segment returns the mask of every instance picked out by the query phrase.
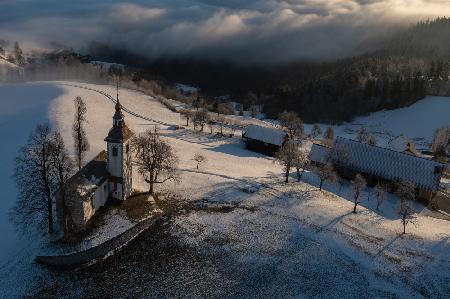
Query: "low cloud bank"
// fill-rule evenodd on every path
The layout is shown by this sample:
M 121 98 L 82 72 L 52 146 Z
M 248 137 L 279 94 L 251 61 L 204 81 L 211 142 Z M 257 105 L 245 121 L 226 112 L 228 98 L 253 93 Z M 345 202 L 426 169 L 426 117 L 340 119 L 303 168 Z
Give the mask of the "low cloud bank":
M 450 6 L 446 0 L 253 0 L 161 0 L 120 2 L 111 0 L 85 1 L 61 1 L 57 0 L 25 1 L 0 0 L 0 38 L 22 41 L 29 45 L 45 47 L 53 41 L 78 49 L 85 48 L 90 42 L 95 41 L 124 48 L 152 59 L 178 56 L 211 59 L 229 59 L 237 62 L 264 63 L 273 63 L 301 59 L 332 59 L 351 55 L 373 46 L 373 41 L 397 28 L 422 20 L 450 15 Z

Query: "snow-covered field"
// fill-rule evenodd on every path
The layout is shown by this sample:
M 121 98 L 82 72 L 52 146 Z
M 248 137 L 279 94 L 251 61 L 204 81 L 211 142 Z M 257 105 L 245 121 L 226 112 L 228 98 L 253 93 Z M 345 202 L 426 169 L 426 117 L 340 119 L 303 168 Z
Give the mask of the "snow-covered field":
M 211 206 L 229 205 L 234 209 L 228 213 L 193 212 L 177 219 L 171 233 L 187 244 L 201 250 L 223 251 L 234 258 L 250 276 L 252 268 L 261 271 L 273 271 L 275 279 L 271 282 L 268 275 L 259 277 L 267 285 L 260 285 L 262 296 L 276 295 L 278 287 L 286 297 L 310 296 L 319 290 L 322 297 L 345 294 L 346 288 L 351 296 L 445 297 L 450 295 L 450 228 L 448 222 L 420 215 L 424 207 L 416 204 L 418 226 L 408 226 L 409 235 L 399 238 L 400 222 L 396 213 L 398 201 L 393 195 L 383 204 L 380 212 L 375 212 L 373 199 L 364 201 L 357 215 L 350 214 L 352 204 L 349 200 L 349 189 L 326 184 L 326 191 L 320 192 L 317 188 L 317 178 L 311 173 L 305 174 L 305 183 L 280 184 L 281 169 L 270 158 L 245 150 L 239 138 L 217 138 L 207 134 L 200 135 L 189 130 L 172 130 L 172 126 L 158 125 L 162 133 L 173 146 L 180 159 L 181 183 L 167 185 L 162 188 L 177 192 L 190 199 L 206 198 Z M 0 148 L 0 177 L 3 191 L 0 224 L 4 240 L 0 249 L 0 288 L 7 297 L 19 296 L 47 283 L 47 279 L 57 280 L 58 276 L 32 263 L 35 254 L 50 251 L 43 236 L 19 238 L 6 217 L 15 200 L 16 190 L 11 177 L 14 157 L 19 147 L 25 143 L 28 134 L 38 122 L 48 121 L 62 132 L 68 147 L 72 149 L 71 130 L 73 106 L 72 100 L 79 95 L 87 101 L 88 121 L 87 131 L 91 147 L 87 158 L 91 158 L 106 147 L 103 140 L 112 124 L 113 103 L 102 94 L 79 87 L 89 87 L 114 95 L 115 87 L 65 82 L 15 84 L 0 85 L 0 133 L 3 137 L 3 144 Z M 370 130 L 383 132 L 383 137 L 403 133 L 411 138 L 429 138 L 436 127 L 449 123 L 450 99 L 430 97 L 406 109 L 376 113 L 367 117 L 357 119 L 353 125 L 344 125 L 336 129 L 336 134 L 352 134 L 347 128 L 357 128 L 359 124 L 366 124 Z M 172 125 L 185 124 L 179 115 L 168 110 L 156 100 L 135 91 L 123 90 L 120 96 L 121 102 L 126 108 L 150 119 Z M 127 124 L 137 133 L 153 127 L 154 123 L 125 113 Z M 197 152 L 207 157 L 208 162 L 197 170 L 192 159 Z M 136 175 L 137 188 L 146 188 Z M 256 296 L 258 292 L 249 292 L 240 295 Z
M 381 111 L 362 117 L 355 118 L 351 123 L 346 123 L 334 127 L 335 134 L 340 136 L 354 138 L 358 131 L 363 126 L 370 132 L 375 135 L 378 140 L 380 146 L 387 146 L 390 141 L 402 134 L 413 141 L 418 149 L 428 149 L 432 139 L 435 129 L 450 124 L 450 98 L 446 97 L 429 96 L 424 99 L 408 107 L 392 110 Z M 306 129 L 309 133 L 313 125 L 306 125 Z M 327 125 L 322 125 L 323 129 Z

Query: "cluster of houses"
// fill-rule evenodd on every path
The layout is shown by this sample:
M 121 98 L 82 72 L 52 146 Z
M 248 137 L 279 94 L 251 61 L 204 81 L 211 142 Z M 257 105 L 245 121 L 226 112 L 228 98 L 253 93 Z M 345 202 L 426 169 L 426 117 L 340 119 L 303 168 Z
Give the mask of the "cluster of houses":
M 430 201 L 437 192 L 445 169 L 445 165 L 433 160 L 419 156 L 412 143 L 408 139 L 400 137 L 391 142 L 394 149 L 385 148 L 341 137 L 337 137 L 331 147 L 318 143 L 313 143 L 309 156 L 310 161 L 313 166 L 319 166 L 330 163 L 336 167 L 343 176 L 351 178 L 357 173 L 364 175 L 369 182 L 400 183 L 408 183 L 414 186 L 418 193 L 418 197 Z M 283 131 L 271 128 L 254 125 L 250 125 L 242 135 L 246 145 L 247 149 L 267 155 L 272 156 L 288 141 L 288 135 Z

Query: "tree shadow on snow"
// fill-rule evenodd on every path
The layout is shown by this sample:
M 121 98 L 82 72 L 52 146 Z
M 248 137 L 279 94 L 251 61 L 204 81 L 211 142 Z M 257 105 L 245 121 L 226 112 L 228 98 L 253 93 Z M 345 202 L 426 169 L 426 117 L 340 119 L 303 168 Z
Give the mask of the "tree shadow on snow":
M 360 198 L 360 202 L 358 205 L 387 219 L 392 220 L 396 220 L 400 219 L 400 215 L 398 213 L 400 203 L 400 199 L 394 194 L 386 192 L 386 197 L 380 206 L 378 211 L 376 210 L 377 200 L 373 193 L 372 187 L 366 187 L 361 194 Z M 334 184 L 327 181 L 323 182 L 322 190 L 329 192 L 346 200 L 353 203 L 353 195 L 351 182 L 347 180 L 343 180 Z M 316 187 L 318 192 L 319 190 L 320 180 L 314 172 L 310 171 L 305 171 L 302 178 L 302 181 Z M 420 213 L 425 207 L 421 202 L 413 201 L 412 205 L 416 213 Z M 360 211 L 357 213 L 363 213 L 368 211 Z
M 219 146 L 209 148 L 207 149 L 214 152 L 218 152 L 222 153 L 239 157 L 248 158 L 258 158 L 268 160 L 272 159 L 265 155 L 245 149 L 245 145 L 244 144 L 240 139 L 239 142 L 227 143 L 219 145 Z

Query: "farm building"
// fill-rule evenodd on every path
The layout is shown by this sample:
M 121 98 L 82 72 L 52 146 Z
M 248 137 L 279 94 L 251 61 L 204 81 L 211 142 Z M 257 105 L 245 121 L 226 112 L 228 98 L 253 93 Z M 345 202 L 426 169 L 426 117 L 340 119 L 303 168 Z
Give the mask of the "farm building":
M 288 137 L 287 133 L 276 129 L 264 127 L 256 125 L 249 125 L 243 134 L 243 138 L 246 144 L 246 148 L 252 151 L 254 151 L 270 156 L 274 156 L 275 154 L 286 141 L 287 141 Z
M 318 144 L 313 144 L 310 154 L 310 159 L 313 164 L 323 164 L 331 162 L 346 173 L 360 173 L 373 180 L 381 180 L 391 182 L 406 182 L 412 184 L 419 192 L 419 197 L 425 199 L 430 200 L 437 192 L 445 166 L 438 162 L 428 159 L 412 155 L 406 152 L 400 152 L 340 137 L 337 137 L 335 142 L 333 148 L 328 147 Z

